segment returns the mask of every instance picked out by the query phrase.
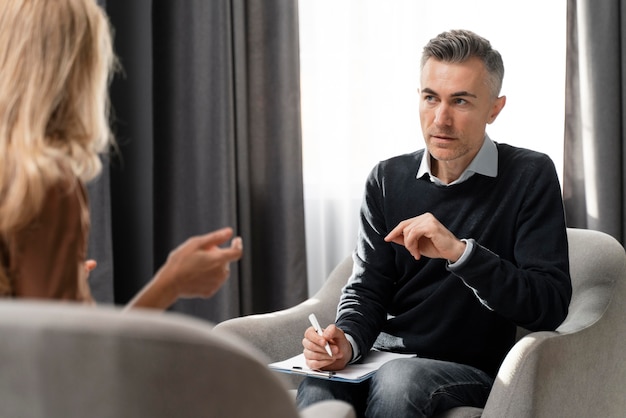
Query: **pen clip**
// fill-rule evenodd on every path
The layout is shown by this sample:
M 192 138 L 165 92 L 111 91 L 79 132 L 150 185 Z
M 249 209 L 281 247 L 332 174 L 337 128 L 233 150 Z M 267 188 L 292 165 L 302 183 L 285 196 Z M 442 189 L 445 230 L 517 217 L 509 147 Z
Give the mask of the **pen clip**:
M 321 377 L 332 378 L 337 373 L 333 371 L 314 370 L 310 369 L 306 369 L 306 370 L 299 366 L 294 366 L 293 365 L 292 370 L 294 373 L 306 375 L 311 376 L 317 376 Z

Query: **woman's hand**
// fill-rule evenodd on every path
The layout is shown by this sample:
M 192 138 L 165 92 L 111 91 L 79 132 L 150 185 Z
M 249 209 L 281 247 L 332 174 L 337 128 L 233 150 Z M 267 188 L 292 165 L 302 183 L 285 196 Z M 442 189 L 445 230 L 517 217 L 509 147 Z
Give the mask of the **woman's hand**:
M 240 237 L 233 238 L 229 247 L 219 247 L 232 237 L 233 233 L 232 228 L 224 228 L 204 235 L 195 236 L 188 239 L 170 253 L 165 264 L 161 267 L 150 283 L 129 303 L 128 307 L 145 307 L 163 309 L 168 307 L 180 298 L 202 297 L 206 298 L 215 294 L 230 275 L 230 263 L 240 259 L 243 252 L 243 245 Z
M 231 238 L 233 232 L 229 227 L 214 232 L 200 236 L 191 237 L 170 253 L 166 262 L 157 274 L 157 276 L 169 278 L 176 289 L 177 297 L 209 297 L 216 293 L 221 286 L 230 275 L 230 263 L 241 258 L 243 250 L 242 238 L 237 237 L 232 240 L 230 247 L 224 248 L 218 247 Z

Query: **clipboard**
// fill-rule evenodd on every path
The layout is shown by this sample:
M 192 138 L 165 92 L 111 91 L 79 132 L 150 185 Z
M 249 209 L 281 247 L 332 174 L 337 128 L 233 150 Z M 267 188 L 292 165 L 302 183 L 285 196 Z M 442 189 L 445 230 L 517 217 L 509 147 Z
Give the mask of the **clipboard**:
M 384 363 L 394 359 L 416 357 L 416 354 L 407 354 L 387 352 L 383 351 L 371 350 L 366 358 L 360 363 L 349 364 L 343 370 L 337 371 L 333 371 L 313 370 L 307 367 L 303 353 L 282 361 L 272 363 L 268 365 L 270 369 L 280 372 L 287 373 L 351 383 L 359 383 L 364 381 L 371 377 Z

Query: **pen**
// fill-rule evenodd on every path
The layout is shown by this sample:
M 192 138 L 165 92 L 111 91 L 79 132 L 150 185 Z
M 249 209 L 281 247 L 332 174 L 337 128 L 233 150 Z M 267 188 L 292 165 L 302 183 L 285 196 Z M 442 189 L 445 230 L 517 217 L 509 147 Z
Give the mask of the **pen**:
M 312 370 L 305 370 L 301 367 L 297 366 L 293 366 L 292 369 L 295 373 L 297 373 L 312 376 L 317 376 L 331 378 L 335 376 L 336 372 L 332 371 Z
M 323 335 L 322 330 L 316 317 L 314 313 L 313 313 L 309 315 L 309 319 L 313 327 L 318 334 L 318 335 L 322 336 Z M 332 357 L 332 352 L 328 342 L 326 342 L 325 348 L 328 354 Z

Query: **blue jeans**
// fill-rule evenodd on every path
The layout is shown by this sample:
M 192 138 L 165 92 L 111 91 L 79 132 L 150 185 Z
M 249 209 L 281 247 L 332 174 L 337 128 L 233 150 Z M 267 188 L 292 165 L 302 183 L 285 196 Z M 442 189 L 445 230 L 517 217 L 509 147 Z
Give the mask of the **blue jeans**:
M 331 399 L 341 399 L 353 405 L 359 417 L 429 417 L 458 406 L 484 407 L 494 380 L 483 371 L 466 365 L 436 360 L 420 358 L 394 359 L 385 364 L 368 380 L 362 383 L 347 383 L 308 377 L 300 384 L 297 395 L 297 408 L 302 408 L 319 401 Z

